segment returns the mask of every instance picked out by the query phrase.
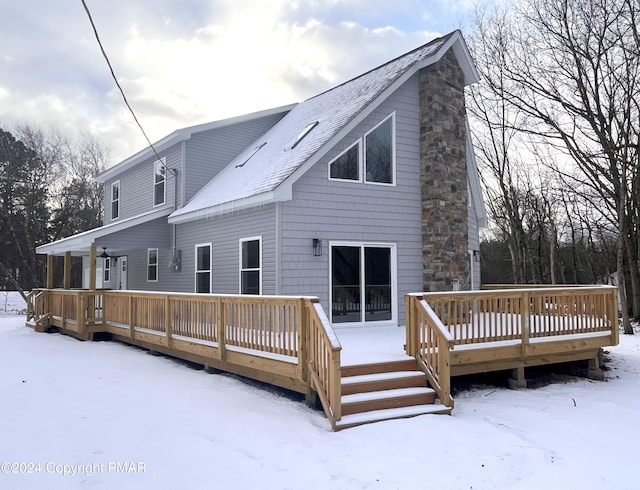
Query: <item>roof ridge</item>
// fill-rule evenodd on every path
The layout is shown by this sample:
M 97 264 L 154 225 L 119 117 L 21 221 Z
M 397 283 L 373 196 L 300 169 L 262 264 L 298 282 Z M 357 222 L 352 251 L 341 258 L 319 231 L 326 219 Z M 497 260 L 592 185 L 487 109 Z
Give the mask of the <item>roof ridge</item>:
M 427 47 L 439 42 L 446 43 L 450 37 L 460 30 L 458 29 L 437 38 L 435 38 L 428 42 L 394 58 L 352 78 L 304 100 L 311 100 L 332 91 L 372 73 L 395 62 Z

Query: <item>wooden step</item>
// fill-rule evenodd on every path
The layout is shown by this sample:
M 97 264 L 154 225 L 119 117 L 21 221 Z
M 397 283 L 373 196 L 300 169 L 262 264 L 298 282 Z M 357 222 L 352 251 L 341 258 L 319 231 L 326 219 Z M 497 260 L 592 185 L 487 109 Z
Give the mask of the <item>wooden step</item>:
M 343 416 L 357 413 L 425 404 L 433 404 L 435 397 L 435 391 L 426 387 L 411 387 L 409 388 L 401 388 L 379 391 L 349 394 L 341 396 L 342 410 Z
M 427 387 L 426 379 L 423 372 L 415 371 L 401 371 L 378 373 L 352 376 L 342 379 L 342 395 L 348 395 L 358 393 L 387 390 L 398 388 L 421 387 Z
M 407 357 L 407 360 L 400 360 L 376 363 L 365 364 L 345 366 L 341 366 L 341 376 L 344 378 L 354 376 L 397 371 L 408 371 L 417 370 L 417 361 L 413 358 Z
M 365 424 L 388 420 L 413 417 L 428 414 L 451 414 L 452 409 L 440 404 L 431 404 L 379 410 L 359 413 L 348 415 L 344 415 L 340 420 L 336 422 L 335 430 L 339 430 Z

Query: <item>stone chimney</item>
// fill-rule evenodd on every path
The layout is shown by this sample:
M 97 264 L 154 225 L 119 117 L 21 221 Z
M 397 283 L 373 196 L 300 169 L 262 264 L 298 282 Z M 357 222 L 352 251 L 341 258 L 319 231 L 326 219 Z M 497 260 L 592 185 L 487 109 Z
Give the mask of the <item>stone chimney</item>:
M 470 290 L 470 261 L 468 251 L 468 194 L 466 152 L 466 114 L 464 98 L 464 75 L 451 48 L 438 62 L 420 70 L 420 113 L 422 224 L 423 283 L 424 291 Z

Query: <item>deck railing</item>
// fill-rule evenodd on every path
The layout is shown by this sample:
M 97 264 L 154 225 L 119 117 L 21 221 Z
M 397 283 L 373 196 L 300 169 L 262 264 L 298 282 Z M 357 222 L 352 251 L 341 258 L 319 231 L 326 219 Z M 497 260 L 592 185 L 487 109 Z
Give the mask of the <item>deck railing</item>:
M 479 345 L 490 347 L 515 344 L 525 358 L 530 352 L 531 343 L 587 337 L 591 335 L 606 337 L 605 345 L 618 345 L 618 313 L 616 288 L 611 286 L 583 286 L 579 287 L 545 287 L 459 292 L 409 294 L 405 297 L 407 333 L 406 350 L 409 355 L 416 357 L 442 401 L 448 399 L 449 357 L 454 346 Z M 513 349 L 499 354 L 494 349 L 495 358 L 484 356 L 483 361 L 500 360 L 500 356 L 514 356 Z
M 611 286 L 559 287 L 439 293 L 423 293 L 423 297 L 453 337 L 456 345 L 482 343 L 509 340 L 520 340 L 524 343 L 528 343 L 529 339 L 565 335 L 617 331 L 618 315 L 616 289 Z
M 239 374 L 259 371 L 257 378 L 311 395 L 310 387 L 316 389 L 332 425 L 341 418 L 340 391 L 340 345 L 317 297 L 303 297 L 198 294 L 95 290 L 36 290 L 31 297 L 34 320 L 49 314 L 52 323 L 88 339 L 92 332 L 108 331 L 125 340 L 189 359 L 192 353 L 211 362 L 232 363 Z
M 443 405 L 453 408 L 454 402 L 451 396 L 450 373 L 450 352 L 454 345 L 454 339 L 428 304 L 419 293 L 405 296 L 405 301 L 407 316 L 406 320 L 407 328 L 406 350 L 407 354 L 416 358 L 419 366 L 428 378 L 429 382 Z
M 324 410 L 334 429 L 336 422 L 342 418 L 341 409 L 341 345 L 323 309 L 316 297 L 315 298 L 307 303 L 309 323 L 309 372 L 313 386 L 319 397 Z

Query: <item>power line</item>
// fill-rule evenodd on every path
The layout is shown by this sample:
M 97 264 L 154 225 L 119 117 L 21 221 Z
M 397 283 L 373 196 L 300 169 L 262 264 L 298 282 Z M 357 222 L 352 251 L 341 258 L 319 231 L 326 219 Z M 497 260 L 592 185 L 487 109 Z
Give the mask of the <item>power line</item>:
M 110 61 L 101 41 L 91 14 L 85 0 L 81 0 L 84 8 L 92 27 L 96 39 L 103 56 L 109 68 L 112 77 L 121 94 L 125 104 L 132 115 L 134 120 L 141 131 L 153 152 L 158 160 L 162 160 L 161 159 L 143 128 L 136 115 L 129 103 L 121 86 L 117 79 Z

